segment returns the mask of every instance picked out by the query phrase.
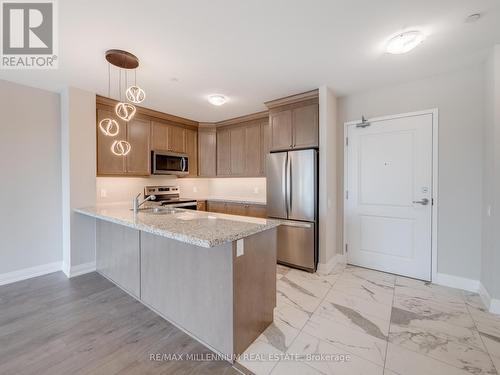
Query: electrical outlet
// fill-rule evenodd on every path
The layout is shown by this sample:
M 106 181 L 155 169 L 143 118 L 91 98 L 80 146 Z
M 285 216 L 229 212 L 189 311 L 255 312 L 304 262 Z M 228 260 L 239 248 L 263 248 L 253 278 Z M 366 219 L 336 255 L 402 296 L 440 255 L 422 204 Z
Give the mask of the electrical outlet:
M 242 239 L 238 239 L 240 240 L 237 240 L 236 252 L 236 256 L 238 257 L 244 255 L 244 240 Z
M 253 190 L 254 194 L 259 194 L 259 188 L 258 187 L 254 187 Z
M 107 196 L 107 190 L 105 189 L 100 189 L 100 197 L 102 198 L 106 198 Z
M 198 192 L 198 190 L 196 186 L 193 186 L 193 192 L 196 193 Z

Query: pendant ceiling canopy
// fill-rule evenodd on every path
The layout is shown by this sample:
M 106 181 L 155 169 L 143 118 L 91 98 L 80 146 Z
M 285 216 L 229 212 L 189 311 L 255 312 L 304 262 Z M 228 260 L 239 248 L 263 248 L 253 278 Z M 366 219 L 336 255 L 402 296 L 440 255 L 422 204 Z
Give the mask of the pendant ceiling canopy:
M 105 52 L 105 56 L 106 60 L 113 65 L 120 68 L 125 69 L 134 69 L 138 68 L 139 64 L 139 59 L 133 54 L 126 51 L 115 49 L 111 49 Z

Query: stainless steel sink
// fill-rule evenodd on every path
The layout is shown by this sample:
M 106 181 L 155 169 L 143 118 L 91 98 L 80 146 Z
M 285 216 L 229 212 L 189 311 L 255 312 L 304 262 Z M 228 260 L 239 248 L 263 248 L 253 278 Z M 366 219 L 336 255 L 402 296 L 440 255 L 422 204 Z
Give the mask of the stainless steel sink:
M 139 212 L 143 212 L 144 213 L 162 215 L 173 214 L 177 213 L 182 212 L 182 211 L 176 208 L 158 207 L 152 207 L 150 208 L 144 208 L 139 210 Z

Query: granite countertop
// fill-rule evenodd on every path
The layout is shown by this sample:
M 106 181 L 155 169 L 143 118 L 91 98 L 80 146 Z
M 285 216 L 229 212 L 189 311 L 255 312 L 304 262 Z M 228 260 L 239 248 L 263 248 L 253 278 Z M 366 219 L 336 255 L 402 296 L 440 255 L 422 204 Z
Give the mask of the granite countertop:
M 130 204 L 124 203 L 118 204 L 106 204 L 90 207 L 75 209 L 77 213 L 122 225 L 139 230 L 177 240 L 183 242 L 207 248 L 213 247 L 230 242 L 279 226 L 280 220 L 256 218 L 182 209 L 175 209 L 175 213 L 161 214 L 141 209 L 136 215 L 130 208 Z

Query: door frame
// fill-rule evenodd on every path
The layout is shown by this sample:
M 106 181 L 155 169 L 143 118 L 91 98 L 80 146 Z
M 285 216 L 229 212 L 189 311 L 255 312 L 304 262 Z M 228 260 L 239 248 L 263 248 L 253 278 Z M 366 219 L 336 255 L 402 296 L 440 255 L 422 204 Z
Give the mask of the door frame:
M 374 122 L 402 118 L 430 114 L 432 115 L 432 197 L 431 238 L 431 282 L 437 280 L 438 260 L 438 213 L 439 209 L 438 179 L 439 135 L 439 112 L 437 107 L 432 109 L 424 110 L 377 117 L 367 119 L 368 122 Z M 348 261 L 348 255 L 345 250 L 347 245 L 346 238 L 347 229 L 346 210 L 346 202 L 348 163 L 348 145 L 347 136 L 349 127 L 360 123 L 361 120 L 344 122 L 344 159 L 343 190 L 343 245 L 342 252 L 345 258 L 346 264 Z

